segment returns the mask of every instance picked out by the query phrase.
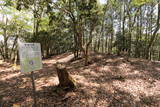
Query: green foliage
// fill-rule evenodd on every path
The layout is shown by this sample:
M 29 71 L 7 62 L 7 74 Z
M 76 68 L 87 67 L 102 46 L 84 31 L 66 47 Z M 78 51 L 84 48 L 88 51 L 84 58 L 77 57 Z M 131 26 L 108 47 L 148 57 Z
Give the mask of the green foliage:
M 14 4 L 14 0 L 3 0 L 0 2 L 0 6 L 12 6 Z
M 132 0 L 132 5 L 139 6 L 143 5 L 147 3 L 152 3 L 156 0 Z
M 48 27 L 49 23 L 49 18 L 47 17 L 43 17 L 45 18 L 41 18 L 40 25 L 40 30 L 44 31 L 48 31 L 46 30 L 49 29 L 49 25 Z
M 78 49 L 79 48 L 83 48 L 85 49 L 88 43 L 92 43 L 95 47 L 92 48 L 98 48 L 103 51 L 105 47 L 107 52 L 111 50 L 115 54 L 116 50 L 131 49 L 132 52 L 138 52 L 142 54 L 149 42 L 156 23 L 155 10 L 152 14 L 151 11 L 157 0 L 130 0 L 132 1 L 124 0 L 107 0 L 106 4 L 100 4 L 99 0 L 3 0 L 0 3 L 1 8 L 0 14 L 5 17 L 0 23 L 0 34 L 4 35 L 4 29 L 7 30 L 7 36 L 15 36 L 18 34 L 19 37 L 24 39 L 28 42 L 40 42 L 42 45 L 44 57 L 46 53 L 47 54 L 53 54 L 65 52 L 69 51 L 74 48 Z M 153 50 L 158 50 L 159 39 L 158 36 L 153 45 Z M 6 19 L 9 21 L 6 24 Z M 137 48 L 141 46 L 141 49 Z M 82 44 L 79 42 L 83 42 Z M 82 47 L 79 46 L 83 45 Z

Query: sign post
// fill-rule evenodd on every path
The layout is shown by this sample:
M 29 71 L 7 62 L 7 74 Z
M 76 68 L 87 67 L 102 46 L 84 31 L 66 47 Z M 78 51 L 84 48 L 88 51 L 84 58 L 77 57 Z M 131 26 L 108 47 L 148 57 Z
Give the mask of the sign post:
M 34 83 L 35 78 L 34 77 L 34 73 L 33 71 L 37 70 L 42 69 L 42 63 L 41 52 L 41 48 L 39 43 L 19 43 L 19 54 L 20 58 L 21 72 L 25 73 L 30 72 L 31 72 L 32 88 L 34 102 L 34 106 L 32 107 L 37 107 L 36 91 L 35 82 Z
M 34 105 L 33 107 L 37 107 L 37 103 L 36 90 L 34 79 L 34 72 L 32 70 L 31 75 L 32 85 L 33 93 Z

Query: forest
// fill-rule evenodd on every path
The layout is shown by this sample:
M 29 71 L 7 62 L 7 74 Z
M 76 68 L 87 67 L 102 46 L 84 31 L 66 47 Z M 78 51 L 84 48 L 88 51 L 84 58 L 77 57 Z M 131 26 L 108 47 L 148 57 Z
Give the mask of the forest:
M 0 107 L 81 107 L 160 107 L 160 92 L 159 88 L 160 82 L 160 0 L 0 0 Z M 19 50 L 19 43 L 40 43 L 43 68 L 40 70 L 34 71 L 35 80 L 36 96 L 32 92 L 32 87 L 29 73 L 21 73 Z M 37 97 L 35 102 L 33 96 Z

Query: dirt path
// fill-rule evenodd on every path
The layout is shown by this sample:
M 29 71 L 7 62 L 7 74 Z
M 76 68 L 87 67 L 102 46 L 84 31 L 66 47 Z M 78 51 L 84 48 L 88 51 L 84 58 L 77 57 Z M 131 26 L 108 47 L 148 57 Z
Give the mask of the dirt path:
M 38 107 L 160 107 L 160 62 L 150 62 L 146 60 L 138 59 L 129 59 L 129 62 L 125 60 L 126 59 L 122 57 L 99 55 L 93 56 L 93 63 L 88 66 L 83 67 L 83 60 L 74 61 L 68 65 L 68 69 L 77 82 L 78 85 L 76 90 L 68 93 L 62 92 L 60 93 L 54 92 L 54 87 L 58 84 L 58 80 L 55 69 L 53 65 L 58 61 L 60 62 L 64 62 L 68 60 L 73 57 L 73 55 L 67 54 L 63 54 L 43 61 L 43 69 L 35 72 L 36 84 L 38 100 Z M 22 74 L 19 70 L 15 70 L 8 64 L 0 63 L 0 107 L 12 107 L 14 103 L 20 105 L 23 107 L 31 107 L 33 103 L 32 97 L 31 86 L 31 81 L 28 74 Z

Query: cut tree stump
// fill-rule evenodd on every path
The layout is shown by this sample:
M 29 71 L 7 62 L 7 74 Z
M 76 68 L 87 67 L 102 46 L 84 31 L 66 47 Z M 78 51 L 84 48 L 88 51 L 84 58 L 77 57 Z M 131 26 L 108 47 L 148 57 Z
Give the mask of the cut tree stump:
M 57 86 L 64 88 L 68 88 L 72 89 L 76 88 L 76 82 L 75 81 L 70 75 L 67 71 L 65 64 L 61 63 L 57 63 L 56 65 L 57 75 L 58 73 L 59 85 Z

